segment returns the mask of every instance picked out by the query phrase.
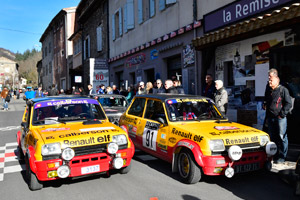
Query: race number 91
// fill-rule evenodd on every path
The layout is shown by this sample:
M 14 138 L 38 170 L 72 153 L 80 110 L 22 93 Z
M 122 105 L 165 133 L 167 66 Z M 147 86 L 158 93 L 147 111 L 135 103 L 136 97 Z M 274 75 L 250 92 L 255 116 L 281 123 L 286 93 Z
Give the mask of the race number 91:
M 145 127 L 143 134 L 143 146 L 152 150 L 156 151 L 156 142 L 157 134 L 157 130 L 153 130 L 146 128 Z

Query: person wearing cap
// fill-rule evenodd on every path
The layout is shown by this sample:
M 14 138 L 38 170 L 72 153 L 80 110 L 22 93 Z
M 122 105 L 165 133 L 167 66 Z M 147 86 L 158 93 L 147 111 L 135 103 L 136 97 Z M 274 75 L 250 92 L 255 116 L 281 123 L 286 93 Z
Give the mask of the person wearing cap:
M 145 85 L 143 81 L 142 80 L 139 84 L 138 93 L 138 95 L 146 94 Z

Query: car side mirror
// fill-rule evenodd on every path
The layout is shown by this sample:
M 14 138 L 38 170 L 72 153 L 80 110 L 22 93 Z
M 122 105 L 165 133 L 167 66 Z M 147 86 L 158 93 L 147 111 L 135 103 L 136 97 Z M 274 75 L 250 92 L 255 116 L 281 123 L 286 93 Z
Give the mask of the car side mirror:
M 21 127 L 23 127 L 25 132 L 27 132 L 28 128 L 28 124 L 26 122 L 22 122 L 21 125 Z

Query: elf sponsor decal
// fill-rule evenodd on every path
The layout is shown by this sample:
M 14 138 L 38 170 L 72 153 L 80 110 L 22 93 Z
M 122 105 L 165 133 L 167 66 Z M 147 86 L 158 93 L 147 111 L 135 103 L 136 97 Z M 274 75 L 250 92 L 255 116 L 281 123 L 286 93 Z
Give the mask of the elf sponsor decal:
M 171 133 L 175 135 L 177 135 L 185 138 L 190 139 L 192 138 L 192 134 L 190 132 L 188 133 L 181 131 L 180 131 L 175 128 L 173 128 Z
M 180 141 L 178 144 L 178 146 L 183 146 L 187 147 L 192 150 L 194 147 L 193 145 L 187 142 Z
M 231 145 L 240 144 L 254 142 L 258 142 L 259 140 L 258 136 L 253 136 L 255 137 L 245 137 L 241 139 L 225 139 L 225 145 Z
M 214 135 L 229 134 L 243 133 L 247 133 L 254 132 L 258 133 L 261 132 L 255 129 L 243 130 L 238 129 L 236 130 L 231 131 L 229 130 L 217 132 L 211 132 L 208 134 Z
M 204 137 L 199 135 L 194 135 L 194 139 L 193 137 L 194 141 L 198 142 L 201 142 L 202 141 Z
M 239 129 L 239 128 L 232 126 L 215 126 L 214 128 L 218 130 L 230 130 Z
M 110 135 L 103 135 L 105 136 L 96 137 L 98 138 L 92 137 L 91 137 L 87 139 L 74 140 L 70 141 L 71 140 L 65 140 L 63 141 L 64 145 L 69 146 L 78 146 L 94 144 L 106 142 L 110 142 Z
M 62 131 L 70 130 L 70 128 L 49 128 L 41 131 L 42 132 L 49 132 Z

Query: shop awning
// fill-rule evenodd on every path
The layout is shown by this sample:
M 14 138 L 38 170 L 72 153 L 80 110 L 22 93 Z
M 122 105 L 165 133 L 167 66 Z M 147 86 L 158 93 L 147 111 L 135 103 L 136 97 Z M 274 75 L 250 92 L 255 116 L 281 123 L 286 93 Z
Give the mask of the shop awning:
M 296 3 L 288 7 L 284 7 L 279 10 L 275 10 L 271 13 L 244 21 L 213 32 L 208 33 L 201 37 L 198 37 L 192 40 L 192 43 L 196 50 L 201 50 L 209 47 L 223 44 L 231 42 L 240 40 L 251 37 L 268 33 L 274 31 L 284 29 L 293 25 L 300 22 L 300 3 Z

